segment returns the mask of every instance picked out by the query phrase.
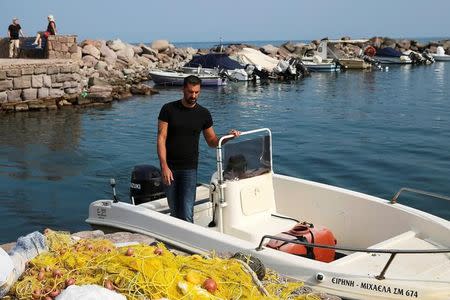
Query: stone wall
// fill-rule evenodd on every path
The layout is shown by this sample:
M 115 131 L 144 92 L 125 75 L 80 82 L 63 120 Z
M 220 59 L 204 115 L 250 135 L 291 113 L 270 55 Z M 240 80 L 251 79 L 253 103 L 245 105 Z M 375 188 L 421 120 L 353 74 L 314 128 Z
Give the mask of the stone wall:
M 18 111 L 48 109 L 55 109 L 63 105 L 71 105 L 71 100 L 75 101 L 82 90 L 83 85 L 78 62 L 73 60 L 10 60 L 10 64 L 0 64 L 0 110 L 5 111 Z
M 56 59 L 71 59 L 75 60 L 77 59 L 81 59 L 82 55 L 81 50 L 77 45 L 77 35 L 56 35 L 54 36 L 49 36 L 47 42 L 45 50 L 45 57 L 51 59 L 55 58 Z

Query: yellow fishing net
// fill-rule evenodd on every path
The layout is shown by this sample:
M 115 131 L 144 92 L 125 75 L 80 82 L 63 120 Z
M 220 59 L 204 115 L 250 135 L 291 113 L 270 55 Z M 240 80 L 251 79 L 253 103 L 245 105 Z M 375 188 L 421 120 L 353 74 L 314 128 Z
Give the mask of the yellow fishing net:
M 302 282 L 288 282 L 284 280 L 273 271 L 268 271 L 261 283 L 248 267 L 239 260 L 233 259 L 223 259 L 216 256 L 208 257 L 197 255 L 186 256 L 173 254 L 162 243 L 152 246 L 142 244 L 123 247 L 117 247 L 108 240 L 94 240 L 82 239 L 75 242 L 68 233 L 48 231 L 46 235 L 50 251 L 39 255 L 29 262 L 26 272 L 15 284 L 10 292 L 10 296 L 20 299 L 53 299 L 66 287 L 73 284 L 79 285 L 92 284 L 101 285 L 124 295 L 129 299 L 259 299 L 321 299 L 313 294 L 301 294 Z

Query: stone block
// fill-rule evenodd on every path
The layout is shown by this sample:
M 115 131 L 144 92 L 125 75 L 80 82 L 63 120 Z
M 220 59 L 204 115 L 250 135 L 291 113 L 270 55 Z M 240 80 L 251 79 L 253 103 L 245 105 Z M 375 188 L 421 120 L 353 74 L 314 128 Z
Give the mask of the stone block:
M 61 51 L 61 44 L 59 43 L 54 43 L 53 48 L 55 51 Z
M 35 101 L 30 101 L 26 102 L 28 103 L 29 110 L 42 110 L 46 108 L 46 106 L 43 101 L 39 100 L 33 100 Z
M 47 75 L 43 75 L 43 86 L 45 87 L 49 87 L 47 88 L 51 87 L 52 83 L 51 76 Z
M 39 75 L 39 74 L 43 74 L 47 72 L 47 67 L 43 66 L 36 66 L 34 69 L 34 74 Z
M 28 111 L 29 109 L 28 104 L 26 103 L 19 103 L 15 105 L 15 111 L 19 112 L 22 111 Z
M 0 70 L 0 80 L 5 80 L 7 78 L 6 73 L 6 71 L 4 70 Z
M 63 83 L 61 81 L 60 83 L 56 82 L 52 82 L 52 83 L 51 87 L 54 88 L 61 88 L 63 87 Z
M 23 68 L 22 71 L 22 75 L 30 75 L 34 74 L 34 68 Z
M 49 66 L 47 70 L 47 73 L 48 75 L 57 74 L 59 73 L 59 67 L 57 66 Z
M 64 96 L 64 91 L 60 89 L 55 89 L 51 88 L 49 93 L 49 97 L 54 98 L 58 98 Z
M 10 89 L 14 88 L 13 87 L 13 81 L 11 80 L 0 80 L 0 92 L 3 91 Z
M 75 88 L 79 86 L 79 82 L 75 81 L 67 81 L 63 83 L 63 87 L 64 89 L 69 88 Z
M 51 105 L 47 105 L 46 108 L 48 110 L 57 110 L 58 108 L 59 107 L 55 104 Z
M 80 81 L 81 77 L 79 74 L 75 73 L 69 73 L 67 74 L 60 74 L 56 75 L 56 82 L 77 81 Z
M 9 69 L 11 70 L 6 70 L 6 73 L 7 77 L 18 77 L 22 75 L 22 73 L 21 69 Z
M 85 97 L 79 96 L 78 97 L 76 103 L 76 104 L 81 105 L 86 105 L 92 103 L 91 99 Z
M 49 89 L 47 88 L 41 88 L 39 89 L 38 90 L 38 98 L 40 99 L 49 97 Z
M 60 67 L 60 73 L 71 73 L 72 71 L 72 65 L 64 65 Z
M 26 101 L 27 100 L 33 100 L 37 99 L 37 89 L 29 88 L 30 89 L 26 89 L 22 90 L 22 96 L 21 94 L 22 99 Z
M 31 76 L 29 75 L 24 75 L 26 76 L 18 77 L 14 78 L 13 81 L 14 89 L 21 89 L 30 88 L 31 86 Z
M 15 108 L 15 103 L 11 103 L 7 102 L 8 103 L 4 103 L 1 105 L 1 109 L 8 112 L 13 112 Z
M 81 89 L 77 87 L 73 88 L 67 88 L 64 90 L 66 94 L 77 94 L 81 93 Z
M 43 76 L 41 75 L 32 75 L 31 83 L 33 88 L 39 88 L 43 86 Z
M 5 92 L 0 92 L 0 104 L 6 102 L 7 102 L 7 93 Z
M 11 102 L 22 101 L 21 96 L 21 90 L 10 90 L 8 91 L 7 92 L 8 102 Z

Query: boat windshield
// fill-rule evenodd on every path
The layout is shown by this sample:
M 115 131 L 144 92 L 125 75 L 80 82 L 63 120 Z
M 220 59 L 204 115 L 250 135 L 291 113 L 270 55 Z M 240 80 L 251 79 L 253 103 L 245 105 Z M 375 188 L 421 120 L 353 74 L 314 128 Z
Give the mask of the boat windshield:
M 236 142 L 232 141 L 224 145 L 224 180 L 236 180 L 254 177 L 272 171 L 270 135 L 265 135 L 260 137 L 244 140 L 238 139 Z

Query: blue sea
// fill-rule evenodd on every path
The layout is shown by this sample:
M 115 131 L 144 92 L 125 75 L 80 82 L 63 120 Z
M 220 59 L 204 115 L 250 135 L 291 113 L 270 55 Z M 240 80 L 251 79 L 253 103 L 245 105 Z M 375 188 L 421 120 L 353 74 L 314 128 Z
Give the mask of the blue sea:
M 351 71 L 336 73 L 315 73 L 303 80 L 287 83 L 232 83 L 224 87 L 203 89 L 199 102 L 211 111 L 216 131 L 222 135 L 232 128 L 247 130 L 268 126 L 273 131 L 274 167 L 276 172 L 329 184 L 389 199 L 402 187 L 407 186 L 450 196 L 450 63 L 436 63 L 429 66 L 391 66 L 388 71 Z M 163 104 L 181 98 L 181 89 L 161 87 L 158 95 L 132 98 L 100 108 L 85 108 L 0 115 L 0 243 L 16 240 L 18 236 L 48 227 L 73 232 L 90 228 L 85 222 L 90 202 L 98 199 L 111 197 L 109 178 L 116 178 L 119 195 L 124 201 L 128 200 L 130 174 L 134 165 L 143 163 L 158 165 L 156 150 L 156 128 L 158 112 Z M 398 201 L 450 220 L 450 202 L 406 194 Z M 207 183 L 215 168 L 215 152 L 201 140 L 200 148 L 199 180 Z

